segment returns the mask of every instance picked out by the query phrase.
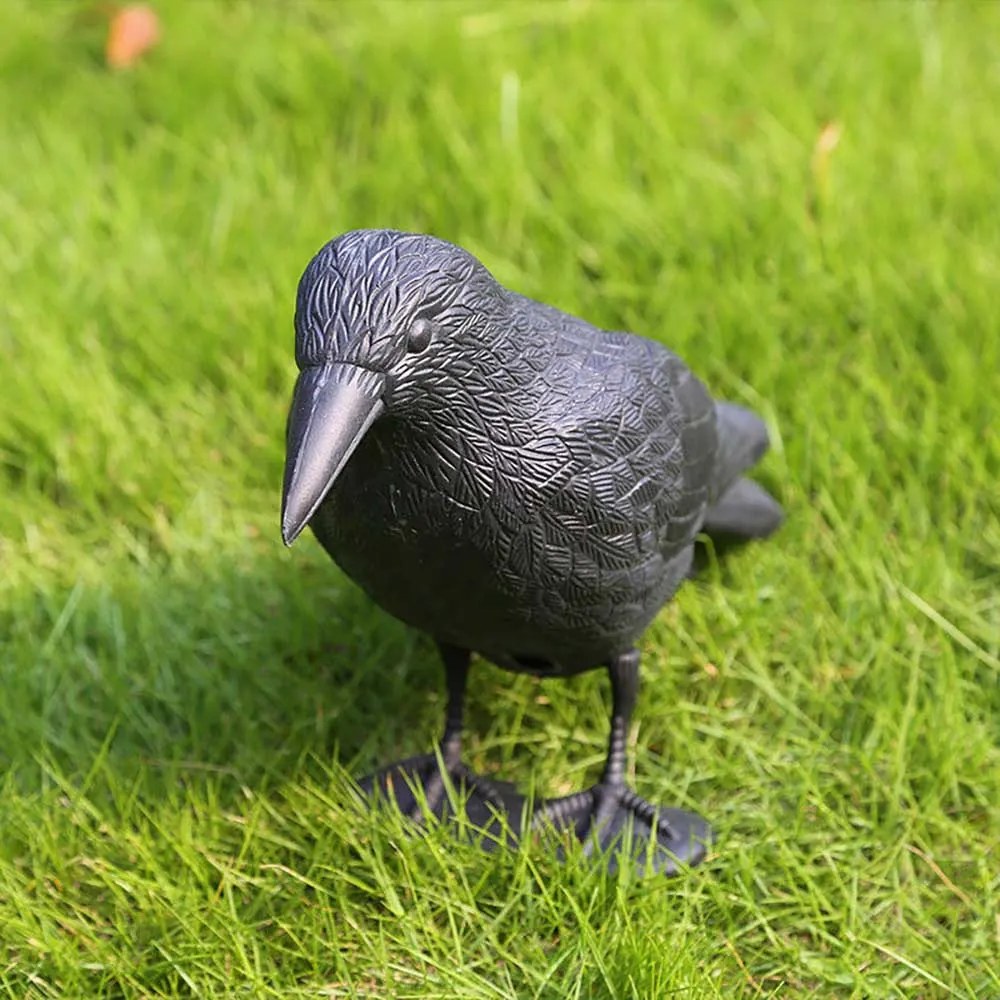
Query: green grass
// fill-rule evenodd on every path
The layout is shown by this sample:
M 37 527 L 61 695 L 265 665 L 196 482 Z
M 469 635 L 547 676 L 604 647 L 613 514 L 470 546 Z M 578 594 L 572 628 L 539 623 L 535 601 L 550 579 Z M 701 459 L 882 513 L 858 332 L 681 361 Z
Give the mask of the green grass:
M 133 73 L 106 72 L 93 7 L 8 0 L 0 14 L 0 985 L 10 997 L 865 997 L 1000 997 L 1000 416 L 999 9 L 996 5 L 498 4 L 160 3 L 164 41 Z M 507 284 L 609 326 L 657 336 L 688 358 L 717 394 L 756 406 L 772 425 L 775 446 L 761 473 L 790 513 L 781 535 L 714 565 L 665 610 L 644 641 L 645 686 L 634 730 L 639 791 L 711 817 L 720 838 L 706 866 L 676 881 L 605 875 L 578 855 L 561 865 L 541 844 L 489 857 L 440 829 L 410 838 L 397 819 L 368 816 L 350 794 L 349 776 L 433 744 L 444 703 L 433 648 L 369 604 L 309 539 L 284 551 L 277 527 L 283 424 L 293 377 L 291 314 L 298 273 L 323 240 L 352 227 L 381 225 L 432 232 L 468 246 Z M 483 665 L 473 676 L 468 761 L 543 791 L 583 786 L 599 768 L 607 727 L 603 677 L 537 684 Z M 825 122 L 843 127 L 825 170 L 810 164 Z

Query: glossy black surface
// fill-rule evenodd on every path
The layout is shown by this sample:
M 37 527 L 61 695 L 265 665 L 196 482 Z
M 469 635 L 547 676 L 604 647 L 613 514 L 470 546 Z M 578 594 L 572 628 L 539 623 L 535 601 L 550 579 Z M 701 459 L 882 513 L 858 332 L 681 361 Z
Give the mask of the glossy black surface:
M 695 537 L 702 528 L 745 538 L 766 536 L 781 522 L 781 509 L 763 489 L 741 476 L 767 448 L 767 432 L 758 417 L 741 407 L 715 401 L 682 360 L 656 342 L 627 333 L 606 331 L 504 288 L 465 250 L 431 237 L 375 230 L 348 233 L 323 247 L 306 269 L 298 288 L 295 353 L 301 371 L 289 423 L 282 529 L 287 542 L 308 522 L 323 546 L 348 575 L 390 613 L 433 636 L 444 647 L 479 653 L 503 667 L 544 675 L 566 675 L 599 666 L 614 668 L 690 571 Z

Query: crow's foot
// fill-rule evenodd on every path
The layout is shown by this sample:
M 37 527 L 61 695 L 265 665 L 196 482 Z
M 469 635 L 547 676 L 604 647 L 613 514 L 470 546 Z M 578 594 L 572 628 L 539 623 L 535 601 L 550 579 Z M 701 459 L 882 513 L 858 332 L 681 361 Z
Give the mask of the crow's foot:
M 534 823 L 536 827 L 549 823 L 559 831 L 571 830 L 583 844 L 587 854 L 599 852 L 605 856 L 610 871 L 616 871 L 621 865 L 623 855 L 628 855 L 632 866 L 640 873 L 677 874 L 682 868 L 697 865 L 705 859 L 713 835 L 709 826 L 699 815 L 675 808 L 659 808 L 647 802 L 626 785 L 602 783 L 577 794 L 544 802 L 535 810 Z
M 471 829 L 487 848 L 503 843 L 512 843 L 522 824 L 525 800 L 511 785 L 477 775 L 461 762 L 442 771 L 441 758 L 433 753 L 412 757 L 388 766 L 360 780 L 359 785 L 368 798 L 393 804 L 406 816 L 419 823 L 423 822 L 428 813 L 443 821 L 455 819 L 457 811 L 464 806 L 464 816 Z

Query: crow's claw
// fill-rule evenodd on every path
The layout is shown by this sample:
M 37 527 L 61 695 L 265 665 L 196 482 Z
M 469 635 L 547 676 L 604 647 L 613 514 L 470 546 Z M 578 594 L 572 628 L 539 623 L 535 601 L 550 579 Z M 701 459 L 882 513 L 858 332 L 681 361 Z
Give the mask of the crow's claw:
M 454 819 L 459 808 L 464 807 L 464 815 L 470 829 L 478 837 L 484 834 L 483 845 L 487 847 L 516 843 L 516 832 L 521 828 L 525 799 L 515 791 L 513 786 L 477 775 L 461 762 L 442 773 L 441 760 L 435 753 L 412 757 L 390 765 L 358 781 L 360 788 L 369 798 L 395 805 L 403 814 L 418 823 L 422 823 L 427 812 L 442 821 Z
M 582 843 L 587 854 L 600 853 L 606 857 L 609 870 L 614 871 L 620 868 L 623 854 L 629 856 L 631 866 L 640 873 L 652 872 L 673 875 L 704 860 L 713 837 L 709 824 L 696 814 L 675 808 L 658 808 L 647 802 L 626 785 L 598 784 L 586 791 L 540 804 L 534 814 L 533 825 L 537 828 L 549 824 L 559 831 L 571 830 Z

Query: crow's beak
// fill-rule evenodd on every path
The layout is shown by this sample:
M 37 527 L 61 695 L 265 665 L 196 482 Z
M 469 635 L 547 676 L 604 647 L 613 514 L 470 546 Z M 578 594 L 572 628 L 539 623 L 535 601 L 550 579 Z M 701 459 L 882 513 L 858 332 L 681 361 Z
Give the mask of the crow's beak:
M 378 373 L 351 364 L 328 364 L 321 367 L 309 367 L 302 370 L 296 383 L 287 428 L 287 447 L 282 500 L 282 537 L 287 546 L 293 542 L 311 518 L 365 434 L 384 409 L 382 397 L 386 380 Z

